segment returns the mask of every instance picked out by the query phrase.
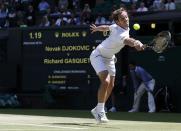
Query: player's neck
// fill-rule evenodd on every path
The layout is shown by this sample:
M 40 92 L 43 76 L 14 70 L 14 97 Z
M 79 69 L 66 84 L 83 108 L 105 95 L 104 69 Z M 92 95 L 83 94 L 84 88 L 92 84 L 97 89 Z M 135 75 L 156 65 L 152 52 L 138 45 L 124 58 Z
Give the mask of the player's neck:
M 128 28 L 128 26 L 117 25 L 119 26 L 125 30 L 129 29 Z
M 116 24 L 125 30 L 126 30 L 130 27 L 126 26 L 122 25 L 123 24 L 116 23 Z

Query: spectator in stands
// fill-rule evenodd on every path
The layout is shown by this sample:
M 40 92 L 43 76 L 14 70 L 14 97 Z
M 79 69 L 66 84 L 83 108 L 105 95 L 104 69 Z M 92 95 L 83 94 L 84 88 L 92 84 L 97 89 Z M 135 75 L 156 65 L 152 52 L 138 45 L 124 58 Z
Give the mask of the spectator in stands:
M 141 1 L 140 6 L 137 10 L 137 12 L 144 12 L 148 11 L 148 8 L 146 7 L 144 2 L 142 2 Z
M 116 23 L 113 21 L 112 15 L 109 15 L 107 20 L 106 23 L 107 25 Z
M 33 1 L 31 0 L 20 0 L 21 2 L 20 1 L 21 5 L 21 9 L 23 10 L 25 10 L 29 7 L 27 6 Z
M 144 3 L 146 7 L 149 7 L 153 5 L 153 0 L 142 0 L 140 1 Z
M 78 8 L 80 3 L 80 1 L 78 0 L 72 0 L 72 4 L 74 8 Z
M 0 3 L 0 27 L 5 27 L 6 22 L 6 18 L 8 14 L 8 10 L 5 6 L 4 3 Z
M 51 7 L 47 9 L 45 13 L 45 15 L 50 16 L 50 15 L 52 11 Z
M 55 25 L 58 26 L 62 26 L 67 25 L 67 23 L 68 19 L 66 17 L 62 16 L 60 16 L 56 21 Z
M 33 0 L 18 0 L 21 1 L 21 3 L 28 3 L 29 4 L 33 2 Z M 16 0 L 16 1 L 17 1 L 17 0 Z
M 137 10 L 136 3 L 132 3 L 134 4 L 131 4 L 130 13 L 134 13 L 138 11 Z
M 57 17 L 61 15 L 61 14 L 58 7 L 56 5 L 53 9 L 53 10 L 50 14 L 51 17 Z
M 158 11 L 160 8 L 161 0 L 154 0 L 153 2 L 152 9 L 153 7 L 153 11 Z
M 92 23 L 91 22 L 91 10 L 89 6 L 89 4 L 85 4 L 83 10 L 81 14 L 81 23 L 84 25 Z
M 30 5 L 29 4 L 28 9 L 26 13 L 26 18 L 27 24 L 28 26 L 32 26 L 35 25 L 35 13 L 34 9 L 32 5 Z
M 97 25 L 106 24 L 106 18 L 101 14 L 103 13 L 98 13 L 98 15 L 95 21 L 96 26 Z
M 67 21 L 68 24 L 71 25 L 78 25 L 77 20 L 77 19 L 73 13 L 71 16 Z
M 174 1 L 170 0 L 167 0 L 167 3 L 165 5 L 166 10 L 176 10 L 176 6 Z
M 65 25 L 67 24 L 68 20 L 71 16 L 72 14 L 71 10 L 63 8 L 60 9 L 61 16 L 59 18 L 56 23 L 57 23 L 57 22 L 62 24 L 58 24 L 58 26 Z
M 120 9 L 121 7 L 126 9 L 131 5 L 132 1 L 133 0 L 121 0 Z
M 130 0 L 121 0 L 122 2 L 129 3 L 132 1 Z
M 86 16 L 86 15 L 91 13 L 91 10 L 89 4 L 87 4 L 89 3 L 85 4 L 81 15 L 82 15 L 82 17 Z
M 90 13 L 89 13 L 85 16 L 81 17 L 81 24 L 86 25 L 88 25 L 92 23 L 92 18 Z
M 8 19 L 9 23 L 9 27 L 16 27 L 17 25 L 16 21 L 17 17 L 16 16 L 16 12 L 14 8 L 12 6 L 9 10 Z
M 132 3 L 137 3 L 139 1 L 137 0 L 132 0 Z
M 27 26 L 24 19 L 19 19 L 17 22 L 18 27 L 27 27 Z
M 166 9 L 165 2 L 166 4 L 165 0 L 161 0 L 160 9 L 160 11 L 165 11 Z
M 25 19 L 21 18 L 17 20 L 17 26 L 20 27 L 27 27 L 27 25 L 25 21 Z
M 63 9 L 63 7 L 60 11 L 63 16 L 68 18 L 69 17 L 70 17 L 72 13 L 71 10 L 67 9 Z
M 55 18 L 51 18 L 50 21 L 51 27 L 56 27 L 56 19 Z
M 46 12 L 49 7 L 50 9 L 50 7 L 49 3 L 45 0 L 41 0 L 41 1 L 38 6 L 38 8 L 40 12 L 41 13 L 45 13 Z
M 152 11 L 164 11 L 165 9 L 165 0 L 154 0 L 153 4 L 151 8 L 154 10 Z
M 6 17 L 8 13 L 8 9 L 4 3 L 0 3 L 0 18 L 5 18 Z
M 21 2 L 20 4 L 19 0 L 15 1 L 17 0 L 13 0 L 9 2 L 9 7 L 14 8 L 16 11 L 21 10 Z
M 69 4 L 68 0 L 59 0 L 58 5 L 59 9 L 67 9 Z
M 78 0 L 72 0 L 72 4 L 73 8 L 72 10 L 74 10 L 76 12 L 80 12 L 80 1 Z
M 19 10 L 17 12 L 17 26 L 20 27 L 27 27 L 27 25 L 25 19 L 25 15 L 23 11 Z
M 42 27 L 49 27 L 50 26 L 50 22 L 47 15 L 46 15 L 42 17 L 41 22 L 39 26 Z

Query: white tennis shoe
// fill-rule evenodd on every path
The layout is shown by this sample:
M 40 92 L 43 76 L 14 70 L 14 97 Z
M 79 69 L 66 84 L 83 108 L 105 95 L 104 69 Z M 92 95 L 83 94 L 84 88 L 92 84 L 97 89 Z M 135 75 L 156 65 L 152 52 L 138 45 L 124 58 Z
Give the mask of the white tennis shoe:
M 138 112 L 138 110 L 134 109 L 132 109 L 128 111 L 129 113 Z
M 106 112 L 100 112 L 98 113 L 96 109 L 97 108 L 93 108 L 91 111 L 92 114 L 98 123 L 105 123 L 109 122 L 109 121 L 105 113 Z
M 99 120 L 98 115 L 96 111 L 96 107 L 91 110 L 91 114 L 93 115 L 97 122 L 99 122 Z

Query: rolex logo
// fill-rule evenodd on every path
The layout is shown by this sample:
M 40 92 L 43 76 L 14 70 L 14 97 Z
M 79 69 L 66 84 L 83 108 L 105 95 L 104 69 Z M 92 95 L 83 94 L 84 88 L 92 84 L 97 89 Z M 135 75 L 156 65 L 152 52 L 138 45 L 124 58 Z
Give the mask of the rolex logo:
M 83 31 L 82 34 L 83 37 L 86 37 L 87 36 L 87 32 L 85 31 Z
M 57 39 L 59 37 L 59 33 L 58 32 L 54 32 L 56 33 L 54 34 Z

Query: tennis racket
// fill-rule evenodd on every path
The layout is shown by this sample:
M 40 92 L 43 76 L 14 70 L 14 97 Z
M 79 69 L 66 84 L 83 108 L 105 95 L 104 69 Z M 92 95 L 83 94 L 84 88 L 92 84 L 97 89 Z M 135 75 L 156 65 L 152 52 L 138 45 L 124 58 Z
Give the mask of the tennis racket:
M 162 53 L 171 43 L 171 33 L 168 31 L 163 31 L 159 33 L 158 33 L 154 39 L 149 44 L 145 45 L 146 50 L 147 49 L 150 49 L 156 52 L 157 53 Z

